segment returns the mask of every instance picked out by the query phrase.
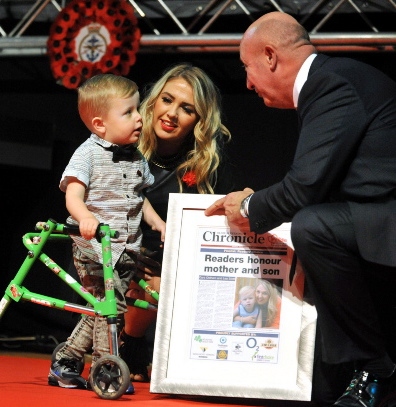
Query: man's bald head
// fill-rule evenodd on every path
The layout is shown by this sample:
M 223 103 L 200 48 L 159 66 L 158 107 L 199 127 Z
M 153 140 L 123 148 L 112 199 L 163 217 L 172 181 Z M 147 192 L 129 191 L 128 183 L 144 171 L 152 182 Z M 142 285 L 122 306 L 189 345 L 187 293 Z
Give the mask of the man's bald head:
M 281 108 L 294 108 L 293 93 L 293 88 L 297 74 L 307 57 L 317 51 L 310 41 L 307 31 L 290 15 L 280 12 L 272 12 L 264 15 L 254 22 L 245 32 L 240 45 L 240 56 L 245 68 L 247 79 L 247 88 L 255 91 L 264 101 L 267 106 Z
M 293 50 L 294 49 L 304 45 L 312 45 L 308 34 L 304 27 L 299 24 L 298 21 L 288 14 L 281 12 L 272 12 L 264 15 L 250 25 L 243 36 L 241 43 L 242 47 L 244 41 L 248 40 L 258 46 L 263 43 L 267 43 L 279 49 L 280 48 Z

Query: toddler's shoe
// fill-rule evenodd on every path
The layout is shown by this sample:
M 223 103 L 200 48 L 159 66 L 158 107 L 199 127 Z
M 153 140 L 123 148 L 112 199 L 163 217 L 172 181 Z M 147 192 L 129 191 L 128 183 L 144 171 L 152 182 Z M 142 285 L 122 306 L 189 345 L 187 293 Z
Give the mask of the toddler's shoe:
M 87 389 L 87 382 L 81 375 L 84 369 L 84 363 L 80 361 L 73 359 L 67 359 L 63 358 L 59 360 L 52 362 L 50 370 L 48 377 L 48 384 L 52 386 L 58 386 L 64 388 L 68 388 Z

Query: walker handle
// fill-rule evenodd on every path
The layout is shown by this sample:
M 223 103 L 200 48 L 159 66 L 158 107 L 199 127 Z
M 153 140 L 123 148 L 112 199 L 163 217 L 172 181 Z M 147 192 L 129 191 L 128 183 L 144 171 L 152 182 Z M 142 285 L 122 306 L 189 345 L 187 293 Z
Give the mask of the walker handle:
M 76 225 L 67 223 L 63 224 L 59 223 L 53 219 L 49 219 L 49 222 L 55 224 L 55 229 L 52 231 L 55 233 L 63 233 L 69 235 L 74 235 L 81 236 L 78 224 Z M 36 230 L 49 230 L 49 225 L 45 222 L 36 222 Z M 107 225 L 103 223 L 100 223 L 97 228 L 95 235 L 99 243 L 101 241 L 101 237 L 100 232 L 101 226 Z M 110 238 L 119 238 L 119 232 L 115 230 L 110 229 Z
M 76 235 L 81 236 L 80 232 L 79 227 L 80 226 L 76 225 L 65 223 L 63 229 L 63 233 L 70 235 Z M 97 228 L 95 235 L 98 241 L 100 242 L 100 236 L 99 231 L 100 233 L 100 227 L 104 225 L 103 223 L 100 223 Z M 118 238 L 119 236 L 119 232 L 115 230 L 110 230 L 110 237 L 114 238 Z

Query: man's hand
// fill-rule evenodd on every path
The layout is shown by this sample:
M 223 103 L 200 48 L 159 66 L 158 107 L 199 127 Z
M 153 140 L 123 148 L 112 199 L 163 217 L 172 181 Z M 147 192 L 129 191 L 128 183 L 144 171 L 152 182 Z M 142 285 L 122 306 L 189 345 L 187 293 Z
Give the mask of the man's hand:
M 219 215 L 225 215 L 229 223 L 240 225 L 248 224 L 249 220 L 241 215 L 240 210 L 240 206 L 243 199 L 254 192 L 251 188 L 246 188 L 242 191 L 239 191 L 230 193 L 224 197 L 216 201 L 204 211 L 206 216 Z

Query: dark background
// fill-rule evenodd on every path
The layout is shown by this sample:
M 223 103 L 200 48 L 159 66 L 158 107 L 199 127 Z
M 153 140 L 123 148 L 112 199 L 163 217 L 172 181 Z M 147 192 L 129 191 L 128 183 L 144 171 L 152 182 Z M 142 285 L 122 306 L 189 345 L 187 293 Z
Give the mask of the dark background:
M 67 218 L 63 194 L 58 187 L 61 174 L 75 148 L 90 135 L 78 117 L 76 91 L 67 89 L 56 84 L 50 70 L 49 61 L 46 56 L 34 57 L 0 57 L 0 151 L 2 232 L 0 236 L 1 257 L 0 292 L 5 289 L 28 253 L 22 243 L 22 234 L 33 230 L 36 222 L 50 217 L 62 222 Z M 248 186 L 256 190 L 266 187 L 281 179 L 290 165 L 297 140 L 296 116 L 294 111 L 265 108 L 262 100 L 245 88 L 245 74 L 237 53 L 195 53 L 191 54 L 161 53 L 156 54 L 140 53 L 128 76 L 139 84 L 143 97 L 145 85 L 156 80 L 168 66 L 178 62 L 190 62 L 204 69 L 211 77 L 220 89 L 223 99 L 224 122 L 231 131 L 233 139 L 228 148 L 228 153 L 236 167 L 236 180 L 240 188 Z M 76 323 L 77 314 L 52 309 L 28 303 L 11 303 L 0 323 L 0 347 L 35 347 L 41 349 L 52 348 L 55 341 L 64 341 Z M 32 291 L 71 301 L 77 301 L 75 294 L 42 265 L 38 264 L 26 279 L 24 285 Z M 359 59 L 377 67 L 396 79 L 396 53 L 363 53 L 335 54 Z M 71 257 L 69 242 L 48 245 L 46 252 L 66 270 Z

